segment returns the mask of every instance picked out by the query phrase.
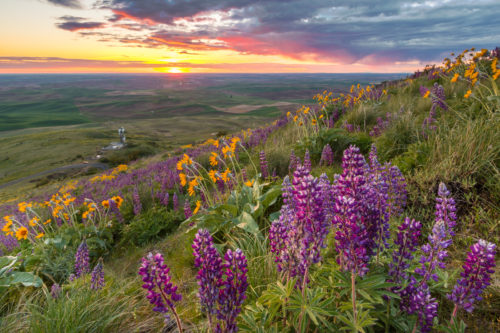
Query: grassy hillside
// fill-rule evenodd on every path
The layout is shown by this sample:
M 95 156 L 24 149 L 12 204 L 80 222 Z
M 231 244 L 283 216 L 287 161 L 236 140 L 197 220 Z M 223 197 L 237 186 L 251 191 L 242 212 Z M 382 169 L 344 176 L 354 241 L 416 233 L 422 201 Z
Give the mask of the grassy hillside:
M 336 94 L 328 91 L 314 96 L 317 106 L 301 108 L 264 126 L 186 146 L 93 176 L 63 185 L 51 199 L 51 192 L 21 203 L 9 202 L 2 207 L 2 249 L 6 254 L 20 253 L 23 262 L 13 263 L 1 291 L 0 325 L 7 330 L 46 332 L 126 331 L 151 332 L 175 330 L 177 315 L 185 331 L 211 332 L 217 323 L 227 331 L 234 320 L 242 332 L 334 331 L 397 332 L 452 332 L 500 330 L 500 274 L 491 269 L 499 256 L 480 257 L 485 251 L 494 252 L 494 247 L 468 255 L 469 247 L 500 243 L 500 134 L 498 78 L 500 74 L 495 54 L 481 51 L 469 58 L 466 51 L 441 67 L 430 67 L 403 80 L 368 86 L 352 86 L 350 93 Z M 150 305 L 137 272 L 142 262 L 145 276 L 150 252 L 162 254 L 176 290 L 164 289 L 163 298 L 178 293 L 183 298 L 172 302 L 167 319 Z M 212 299 L 219 312 L 217 317 L 200 304 L 198 278 L 209 271 L 220 279 L 215 289 L 223 296 Z M 472 313 L 455 299 L 471 293 L 469 280 L 484 284 Z M 451 294 L 466 259 L 473 268 L 480 262 L 485 271 L 462 275 L 465 288 Z M 101 263 L 104 268 L 104 287 L 96 286 Z M 82 268 L 95 271 L 75 278 Z M 87 246 L 90 264 L 81 259 Z M 208 277 L 200 285 L 216 283 Z M 218 256 L 227 267 L 219 267 Z M 199 229 L 207 229 L 210 238 Z

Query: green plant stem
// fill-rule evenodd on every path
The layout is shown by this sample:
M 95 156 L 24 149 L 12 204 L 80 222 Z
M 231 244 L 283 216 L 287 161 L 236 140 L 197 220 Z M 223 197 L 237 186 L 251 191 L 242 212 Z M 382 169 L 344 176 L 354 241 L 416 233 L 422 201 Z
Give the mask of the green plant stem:
M 385 328 L 385 333 L 389 333 L 389 328 L 390 314 L 390 310 L 392 299 L 388 299 L 390 300 L 387 302 L 386 321 Z
M 358 326 L 357 325 L 357 316 L 356 303 L 356 299 L 355 280 L 356 276 L 354 271 L 351 271 L 351 288 L 352 292 L 351 294 L 353 311 L 354 327 Z M 356 331 L 357 331 L 356 327 L 355 330 Z
M 308 268 L 306 268 L 302 283 L 302 301 L 304 301 L 305 295 L 306 281 L 307 283 Z M 299 319 L 299 326 L 298 324 L 299 330 L 302 326 L 302 323 L 304 315 L 305 309 L 306 308 L 302 307 Z
M 450 326 L 452 326 L 458 310 L 458 306 L 456 303 L 450 319 Z

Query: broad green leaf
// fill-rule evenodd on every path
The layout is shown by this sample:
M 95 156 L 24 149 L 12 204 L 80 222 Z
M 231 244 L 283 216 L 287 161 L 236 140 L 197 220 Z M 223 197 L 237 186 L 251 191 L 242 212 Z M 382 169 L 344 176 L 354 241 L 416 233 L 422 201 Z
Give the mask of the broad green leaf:
M 242 214 L 235 219 L 234 220 L 234 224 L 235 222 L 236 226 L 252 234 L 261 236 L 260 235 L 260 233 L 258 225 L 252 216 L 246 212 L 243 212 Z

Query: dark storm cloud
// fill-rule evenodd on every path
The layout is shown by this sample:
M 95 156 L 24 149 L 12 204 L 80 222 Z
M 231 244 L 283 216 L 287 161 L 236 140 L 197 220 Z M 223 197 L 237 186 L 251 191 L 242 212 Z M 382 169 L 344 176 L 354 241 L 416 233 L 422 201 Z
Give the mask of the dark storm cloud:
M 86 19 L 81 17 L 69 16 L 63 16 L 59 18 L 62 22 L 57 23 L 56 26 L 61 29 L 71 31 L 75 31 L 92 29 L 101 28 L 105 26 L 105 24 L 101 22 L 86 21 Z
M 55 5 L 67 7 L 71 8 L 75 8 L 77 9 L 82 8 L 81 4 L 80 4 L 79 0 L 45 0 L 48 2 Z
M 452 51 L 457 51 L 474 46 L 492 48 L 499 42 L 498 33 L 500 29 L 500 2 L 493 0 L 404 1 L 400 0 L 375 1 L 371 0 L 355 1 L 293 0 L 289 1 L 271 0 L 194 0 L 186 1 L 162 0 L 101 0 L 96 3 L 96 7 L 110 9 L 115 12 L 111 22 L 119 22 L 126 19 L 134 20 L 150 26 L 161 25 L 163 30 L 151 32 L 155 44 L 162 39 L 169 48 L 177 45 L 193 50 L 202 49 L 200 39 L 216 39 L 224 43 L 220 45 L 206 45 L 207 49 L 222 47 L 250 54 L 280 54 L 294 58 L 310 58 L 329 61 L 379 63 L 417 59 L 424 61 L 437 59 Z M 217 20 L 209 15 L 215 11 L 223 18 L 217 22 L 229 24 L 210 24 Z M 178 31 L 172 34 L 169 28 L 185 28 L 181 38 Z

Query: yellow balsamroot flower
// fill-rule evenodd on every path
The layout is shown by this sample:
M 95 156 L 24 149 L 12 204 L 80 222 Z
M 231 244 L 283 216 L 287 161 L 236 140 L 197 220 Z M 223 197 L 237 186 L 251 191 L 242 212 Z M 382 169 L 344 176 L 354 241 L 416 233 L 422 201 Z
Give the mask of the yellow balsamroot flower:
M 90 212 L 89 211 L 85 211 L 84 213 L 83 211 L 82 217 L 83 219 L 87 219 L 89 215 Z
M 304 114 L 308 114 L 310 110 L 310 108 L 308 107 L 306 108 L 305 108 L 303 112 Z
M 122 198 L 119 196 L 113 196 L 112 199 L 116 204 L 117 207 L 120 208 L 123 202 L 123 198 Z
M 29 233 L 27 228 L 23 226 L 18 229 L 17 228 L 16 234 L 16 238 L 19 240 L 24 239 L 26 240 L 28 236 L 28 232 Z
M 210 165 L 212 166 L 216 166 L 218 165 L 217 156 L 218 156 L 217 153 L 213 152 L 211 152 L 211 155 L 209 157 Z
M 213 182 L 215 183 L 217 181 L 216 172 L 215 170 L 210 170 L 208 173 L 209 177 L 212 181 Z
M 498 58 L 494 58 L 491 64 L 491 69 L 494 74 L 497 70 L 496 66 L 497 64 Z
M 296 122 L 298 118 L 298 117 L 296 114 L 293 118 L 293 121 Z
M 44 222 L 42 223 L 45 225 L 51 222 L 51 219 L 48 219 Z
M 229 181 L 229 179 L 230 169 L 228 168 L 222 173 L 221 178 L 224 182 L 225 183 Z
M 286 115 L 288 119 L 289 116 L 290 118 L 291 113 L 289 112 L 288 111 Z
M 319 118 L 319 119 L 323 119 L 324 117 L 324 115 L 320 115 Z
M 243 184 L 247 185 L 245 186 L 252 187 L 254 183 L 254 180 L 250 180 L 252 181 L 248 181 Z
M 32 207 L 32 203 L 31 203 L 22 202 L 18 204 L 18 210 L 23 213 L 26 212 L 27 208 L 31 208 Z
M 470 97 L 471 93 L 472 93 L 471 90 L 468 90 L 464 96 L 466 99 Z
M 45 234 L 42 232 L 40 233 L 36 236 L 34 237 L 37 239 L 38 239 L 44 236 Z
M 29 226 L 33 227 L 37 225 L 37 223 L 39 220 L 39 218 L 35 216 L 35 217 L 32 218 L 29 222 Z
M 303 124 L 302 120 L 301 123 L 300 121 L 298 125 L 300 126 L 304 125 Z
M 430 90 L 426 90 L 428 91 L 424 94 L 423 98 L 428 98 L 430 94 Z
M 317 120 L 316 119 L 312 119 L 312 125 L 316 125 L 317 124 Z
M 451 80 L 452 83 L 453 81 L 453 83 L 457 81 L 459 77 L 459 74 L 457 73 L 456 72 Z
M 7 223 L 3 226 L 2 230 L 5 234 L 6 235 L 8 236 L 13 234 L 12 230 L 9 228 L 12 226 L 13 222 L 11 221 L 7 221 Z
M 183 173 L 179 173 L 179 177 L 181 186 L 184 186 L 182 187 L 186 186 L 187 182 L 186 175 Z
M 500 75 L 500 70 L 499 70 L 494 74 L 493 79 L 494 80 L 498 79 L 498 78 Z
M 199 210 L 201 206 L 201 202 L 199 199 L 196 203 L 196 205 L 195 209 L 194 209 L 192 214 L 194 215 L 197 214 L 197 213 Z
M 110 206 L 109 200 L 105 200 L 103 201 L 102 202 L 102 206 L 106 208 L 109 208 Z
M 195 177 L 194 179 L 189 182 L 188 191 L 189 196 L 193 196 L 195 193 L 194 189 L 198 184 L 198 177 Z
M 232 151 L 230 150 L 232 149 L 228 146 L 224 146 L 222 149 L 222 152 L 224 156 L 224 158 L 227 158 L 228 156 L 228 152 Z

